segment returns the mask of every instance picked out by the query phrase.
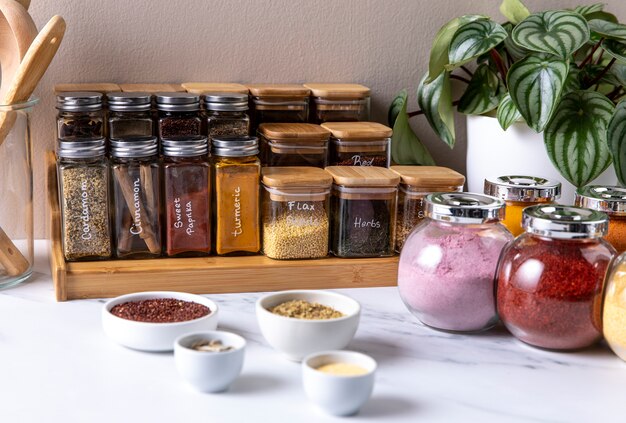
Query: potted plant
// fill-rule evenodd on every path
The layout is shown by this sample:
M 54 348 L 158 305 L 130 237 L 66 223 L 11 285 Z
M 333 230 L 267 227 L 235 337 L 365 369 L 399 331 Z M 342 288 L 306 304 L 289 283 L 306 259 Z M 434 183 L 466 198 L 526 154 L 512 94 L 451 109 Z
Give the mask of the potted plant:
M 482 179 L 492 172 L 503 174 L 518 173 L 526 169 L 522 156 L 527 155 L 528 166 L 539 164 L 538 176 L 550 176 L 551 172 L 568 182 L 572 190 L 594 181 L 613 164 L 615 171 L 608 175 L 626 185 L 626 99 L 626 58 L 626 25 L 619 24 L 615 16 L 603 10 L 603 4 L 576 7 L 571 10 L 546 11 L 532 14 L 519 0 L 504 0 L 499 9 L 509 21 L 501 25 L 484 15 L 465 15 L 451 20 L 440 29 L 433 42 L 428 70 L 421 80 L 417 90 L 418 111 L 407 112 L 407 90 L 400 92 L 390 106 L 388 118 L 393 129 L 392 154 L 394 162 L 401 164 L 434 164 L 433 159 L 409 126 L 411 116 L 424 115 L 439 138 L 452 148 L 455 142 L 454 108 L 468 116 L 468 181 L 470 190 L 482 190 Z M 455 101 L 452 96 L 452 80 L 466 84 L 463 94 Z M 486 144 L 487 150 L 481 149 L 474 144 Z M 539 149 L 526 152 L 534 146 Z

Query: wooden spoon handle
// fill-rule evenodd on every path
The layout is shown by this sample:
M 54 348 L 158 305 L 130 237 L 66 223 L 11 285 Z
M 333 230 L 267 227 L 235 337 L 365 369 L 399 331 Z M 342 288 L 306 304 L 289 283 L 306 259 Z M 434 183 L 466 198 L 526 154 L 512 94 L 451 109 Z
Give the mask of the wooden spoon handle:
M 13 243 L 7 234 L 0 228 L 0 261 L 9 276 L 16 276 L 22 274 L 27 271 L 30 266 L 30 264 L 17 247 Z

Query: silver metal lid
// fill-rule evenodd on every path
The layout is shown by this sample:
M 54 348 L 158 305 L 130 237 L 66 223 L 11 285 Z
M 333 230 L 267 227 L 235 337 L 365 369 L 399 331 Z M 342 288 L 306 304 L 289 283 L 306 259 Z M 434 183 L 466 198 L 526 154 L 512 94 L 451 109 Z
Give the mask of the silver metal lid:
M 109 109 L 113 111 L 148 111 L 151 107 L 151 94 L 144 92 L 115 92 L 107 94 Z
M 204 155 L 208 153 L 208 140 L 206 136 L 190 136 L 188 137 L 181 137 L 166 139 L 162 139 L 161 143 L 162 147 L 163 155 L 174 157 L 190 157 Z
M 111 148 L 110 153 L 112 157 L 135 158 L 148 157 L 157 154 L 158 150 L 158 143 L 156 137 L 150 137 L 145 136 L 141 137 L 129 137 L 122 140 L 114 139 L 110 139 L 110 146 Z
M 604 213 L 599 211 L 586 208 L 570 206 L 550 205 L 536 205 L 523 209 L 522 225 L 528 233 L 554 238 L 565 239 L 576 239 L 599 238 L 607 234 L 608 228 L 608 216 Z
M 167 111 L 196 111 L 200 109 L 200 96 L 192 93 L 180 92 L 161 92 L 156 94 L 156 104 L 158 110 Z
M 220 137 L 212 138 L 211 143 L 211 153 L 218 156 L 233 157 L 238 157 L 253 156 L 259 153 L 258 144 L 258 138 L 251 136 L 227 137 Z
M 96 139 L 80 141 L 66 141 L 58 140 L 56 153 L 57 152 L 58 157 L 65 158 L 72 158 L 76 159 L 81 158 L 96 158 L 104 155 L 106 151 L 105 147 L 106 141 L 103 137 L 99 139 Z
M 63 111 L 94 111 L 101 110 L 102 108 L 103 95 L 98 92 L 64 92 L 57 95 L 56 100 L 56 108 Z
M 484 193 L 501 199 L 507 201 L 531 202 L 536 201 L 552 201 L 560 197 L 561 191 L 561 184 L 560 182 L 539 177 L 520 175 L 508 175 L 485 179 L 484 184 Z
M 204 103 L 206 110 L 217 111 L 244 111 L 248 110 L 248 95 L 239 93 L 207 93 L 204 97 Z
M 505 205 L 503 201 L 494 197 L 480 194 L 463 192 L 457 193 L 452 192 L 450 193 L 434 193 L 427 196 L 424 202 L 424 210 L 426 215 L 432 219 L 442 221 L 456 223 L 480 223 L 503 220 L 505 211 Z
M 611 215 L 622 216 L 626 216 L 626 188 L 615 186 L 609 186 L 591 185 L 577 189 L 575 203 L 577 206 L 584 207 L 605 212 Z

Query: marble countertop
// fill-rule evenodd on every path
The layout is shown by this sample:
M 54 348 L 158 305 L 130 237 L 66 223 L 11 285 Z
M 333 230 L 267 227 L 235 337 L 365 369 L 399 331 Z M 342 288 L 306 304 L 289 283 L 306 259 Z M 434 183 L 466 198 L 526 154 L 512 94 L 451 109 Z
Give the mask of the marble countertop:
M 38 242 L 36 271 L 30 281 L 12 289 L 0 291 L 0 422 L 178 422 L 191 421 L 222 422 L 324 422 L 328 421 L 433 422 L 503 422 L 542 421 L 559 422 L 626 422 L 626 364 L 613 355 L 605 344 L 577 353 L 560 353 L 537 350 L 517 341 L 500 327 L 478 335 L 455 335 L 434 331 L 423 326 L 406 310 L 394 288 L 372 288 L 340 290 L 362 303 L 363 311 L 360 327 L 349 349 L 365 352 L 375 358 L 379 365 L 373 396 L 357 416 L 346 418 L 335 418 L 324 415 L 308 402 L 302 389 L 299 364 L 286 361 L 266 344 L 259 331 L 254 314 L 254 303 L 260 294 L 210 295 L 220 306 L 220 328 L 242 334 L 249 342 L 243 373 L 227 393 L 203 394 L 194 391 L 177 376 L 172 353 L 145 353 L 129 350 L 110 341 L 101 330 L 100 313 L 104 300 L 86 300 L 56 303 L 44 250 Z

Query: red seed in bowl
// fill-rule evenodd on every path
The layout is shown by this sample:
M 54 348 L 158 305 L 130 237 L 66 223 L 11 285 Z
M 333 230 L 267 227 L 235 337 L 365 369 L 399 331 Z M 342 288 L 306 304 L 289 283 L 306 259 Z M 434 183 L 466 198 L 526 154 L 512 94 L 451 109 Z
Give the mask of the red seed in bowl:
M 111 314 L 121 318 L 134 321 L 156 323 L 170 323 L 187 321 L 196 319 L 207 316 L 211 313 L 210 309 L 204 305 L 193 302 L 170 298 L 164 298 L 162 299 L 152 299 L 137 301 L 126 302 L 115 306 L 110 310 Z

